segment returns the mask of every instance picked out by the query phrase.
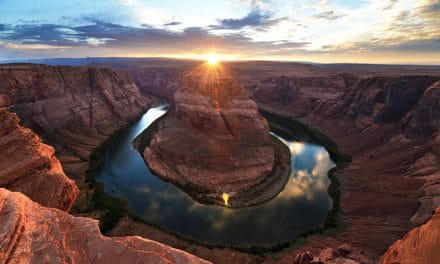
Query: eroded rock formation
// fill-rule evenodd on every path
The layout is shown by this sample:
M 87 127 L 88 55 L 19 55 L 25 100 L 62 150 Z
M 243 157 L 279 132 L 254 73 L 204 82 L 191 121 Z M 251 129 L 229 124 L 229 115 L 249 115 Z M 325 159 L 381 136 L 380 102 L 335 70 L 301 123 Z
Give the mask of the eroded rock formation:
M 13 191 L 18 191 L 24 193 L 34 201 L 45 206 L 57 208 L 61 210 L 68 211 L 73 204 L 79 192 L 77 187 L 74 182 L 65 175 L 60 163 L 54 154 L 55 152 L 53 148 L 41 142 L 41 139 L 30 130 L 19 126 L 16 114 L 10 113 L 5 110 L 0 110 L 0 183 L 0 187 L 7 188 Z
M 88 148 L 89 140 L 102 138 L 125 123 L 138 117 L 140 112 L 148 107 L 148 99 L 140 95 L 136 86 L 124 75 L 108 68 L 90 67 L 75 67 L 59 66 L 55 67 L 42 65 L 12 65 L 10 66 L 0 66 L 0 95 L 6 99 L 8 108 L 19 116 L 24 126 L 28 127 L 41 134 L 58 149 L 64 148 L 83 159 L 87 159 L 89 154 Z
M 187 253 L 141 237 L 121 237 L 109 238 L 101 235 L 97 221 L 88 218 L 76 217 L 55 209 L 44 207 L 30 200 L 21 193 L 11 192 L 0 187 L 0 263 L 209 263 Z
M 222 194 L 227 193 L 229 197 L 228 206 L 243 206 L 259 202 L 272 197 L 280 191 L 288 176 L 288 170 L 278 168 L 280 158 L 288 161 L 287 157 L 279 153 L 275 153 L 276 149 L 282 149 L 269 135 L 268 123 L 259 115 L 257 106 L 234 79 L 226 67 L 221 65 L 213 67 L 205 64 L 185 74 L 182 79 L 181 85 L 174 94 L 172 109 L 166 118 L 160 121 L 158 130 L 152 137 L 150 145 L 144 151 L 144 157 L 151 169 L 159 176 L 180 186 L 201 202 L 224 204 Z M 260 190 L 251 197 L 247 192 Z M 264 189 L 257 187 L 264 185 Z
M 425 224 L 412 230 L 403 237 L 403 239 L 397 241 L 389 248 L 382 258 L 381 263 L 384 264 L 389 264 L 393 263 L 406 264 L 418 263 L 433 264 L 437 263 L 440 259 L 440 208 L 438 208 L 434 216 Z
M 364 264 L 371 263 L 363 255 L 356 251 L 348 244 L 343 244 L 334 250 L 328 247 L 322 250 L 315 257 L 311 252 L 307 251 L 296 255 L 292 263 L 295 264 L 360 264 L 360 263 Z
M 154 241 L 138 237 L 128 237 L 108 238 L 100 234 L 97 220 L 81 217 L 75 217 L 56 209 L 67 210 L 71 207 L 78 193 L 78 189 L 72 180 L 66 177 L 60 163 L 54 155 L 54 149 L 42 143 L 40 139 L 29 129 L 19 126 L 17 115 L 0 108 L 0 164 L 2 168 L 0 173 L 0 196 L 0 263 L 208 263 L 189 254 Z M 33 201 L 24 195 L 28 195 Z
M 338 242 L 353 241 L 353 247 L 362 250 L 371 262 L 377 261 L 385 249 L 396 240 L 401 238 L 411 228 L 428 220 L 432 216 L 432 211 L 440 205 L 439 195 L 440 161 L 438 110 L 438 88 L 440 77 L 438 71 L 428 75 L 380 74 L 383 76 L 343 76 L 345 83 L 340 85 L 334 97 L 323 97 L 325 86 L 313 88 L 301 85 L 291 86 L 292 98 L 290 105 L 297 103 L 303 105 L 298 109 L 284 107 L 277 101 L 272 102 L 262 97 L 260 102 L 312 125 L 336 141 L 345 152 L 351 154 L 353 160 L 349 167 L 335 174 L 341 183 L 341 217 L 348 227 L 342 234 L 329 239 L 323 239 L 312 236 L 308 248 L 327 247 Z M 274 91 L 273 98 L 280 97 L 287 92 L 273 88 L 273 83 L 262 80 L 258 86 L 253 88 L 258 94 L 267 89 Z M 309 76 L 313 81 L 319 76 Z M 285 260 L 293 260 L 287 254 Z M 281 81 L 284 77 L 276 77 Z
M 92 191 L 86 181 L 86 172 L 92 150 L 96 148 L 116 130 L 139 117 L 140 113 L 149 107 L 151 100 L 147 97 L 141 95 L 137 87 L 126 75 L 106 67 L 82 67 L 52 66 L 28 64 L 12 64 L 8 65 L 0 65 L 0 105 L 7 108 L 18 115 L 23 125 L 30 128 L 55 149 L 59 158 L 68 177 L 74 180 L 81 190 L 79 197 L 73 209 L 77 211 L 85 208 Z
M 432 216 L 432 210 L 440 205 L 439 194 L 439 173 L 440 147 L 438 93 L 439 67 L 401 67 L 338 65 L 324 65 L 320 66 L 250 62 L 237 65 L 235 69 L 239 72 L 240 81 L 253 93 L 257 101 L 314 126 L 335 140 L 341 148 L 352 155 L 353 161 L 346 170 L 335 174 L 341 184 L 341 218 L 348 228 L 331 236 L 309 236 L 308 242 L 299 248 L 280 252 L 278 263 L 292 263 L 298 253 L 310 251 L 312 256 L 320 256 L 322 249 L 335 248 L 345 242 L 350 242 L 354 249 L 362 251 L 369 260 L 361 263 L 375 263 L 390 245 L 410 230 L 414 225 L 427 221 Z M 106 94 L 122 94 L 122 86 L 132 91 L 130 97 L 138 99 L 131 101 L 116 95 L 117 109 L 131 109 L 136 116 L 141 109 L 135 102 L 142 102 L 135 86 L 125 76 L 107 69 L 89 75 L 87 68 L 36 66 L 29 65 L 0 66 L 0 107 L 8 107 L 12 110 L 17 111 L 25 124 L 53 142 L 67 174 L 77 179 L 84 178 L 88 154 L 114 130 L 130 119 L 129 114 L 122 117 L 109 110 L 113 107 L 98 93 L 90 91 L 106 90 Z M 154 238 L 221 263 L 232 263 L 235 256 L 243 262 L 259 263 L 265 261 L 264 257 L 251 256 L 230 250 L 209 249 L 183 242 L 169 235 L 168 241 L 161 232 L 143 224 L 144 231 L 130 228 L 137 222 L 130 222 L 125 231 L 118 234 L 141 234 L 148 237 L 154 232 L 159 233 Z M 136 80 L 146 92 L 151 91 L 169 97 L 174 93 L 175 70 L 170 77 L 168 67 L 150 69 L 151 75 L 145 75 L 140 66 L 132 76 L 144 78 Z M 97 122 L 90 122 L 90 113 L 98 104 L 104 107 L 105 118 L 95 120 L 96 115 L 92 115 L 92 120 Z M 62 110 L 65 99 L 68 110 L 57 116 L 53 103 L 58 100 Z M 400 113 L 398 120 L 383 119 L 392 112 Z M 93 86 L 94 80 L 104 79 L 111 84 Z M 56 100 L 51 99 L 54 90 L 43 87 L 54 87 L 58 92 Z M 76 109 L 71 103 L 80 100 L 84 101 Z M 49 97 L 44 97 L 40 91 L 51 90 Z M 81 125 L 79 130 L 68 124 L 73 122 Z M 50 129 L 55 124 L 63 124 L 60 129 Z M 268 256 L 265 260 L 271 264 L 273 256 Z M 387 86 L 393 83 L 395 91 Z M 403 106 L 410 101 L 411 107 Z M 415 103 L 411 97 L 418 97 Z M 419 77 L 429 81 L 419 81 Z M 163 84 L 167 88 L 161 91 Z M 430 83 L 434 76 L 434 83 Z

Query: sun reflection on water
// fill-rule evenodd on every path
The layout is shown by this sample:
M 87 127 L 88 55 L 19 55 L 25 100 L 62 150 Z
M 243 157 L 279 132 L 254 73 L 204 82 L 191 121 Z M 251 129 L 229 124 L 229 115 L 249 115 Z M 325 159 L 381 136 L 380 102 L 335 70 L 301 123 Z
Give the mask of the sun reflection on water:
M 228 193 L 224 193 L 223 192 L 222 197 L 224 201 L 225 206 L 228 206 L 229 194 Z

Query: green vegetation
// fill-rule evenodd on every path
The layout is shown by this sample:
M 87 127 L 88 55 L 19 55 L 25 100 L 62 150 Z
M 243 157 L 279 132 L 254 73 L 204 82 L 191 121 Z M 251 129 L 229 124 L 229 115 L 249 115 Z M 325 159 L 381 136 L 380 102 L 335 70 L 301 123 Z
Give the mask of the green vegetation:
M 126 201 L 118 198 L 112 197 L 105 193 L 103 183 L 97 182 L 95 178 L 98 170 L 102 165 L 107 146 L 118 137 L 118 135 L 125 133 L 131 125 L 131 123 L 116 131 L 97 148 L 92 153 L 90 157 L 89 168 L 86 172 L 86 181 L 93 190 L 92 196 L 84 213 L 87 213 L 99 211 L 101 213 L 99 219 L 100 225 L 100 229 L 103 234 L 107 234 L 110 230 L 114 228 L 121 218 L 129 213 L 128 205 Z
M 262 255 L 275 253 L 287 248 L 295 248 L 299 247 L 307 242 L 307 237 L 313 234 L 332 235 L 340 230 L 342 226 L 339 220 L 340 204 L 339 206 L 340 198 L 339 182 L 334 173 L 343 169 L 351 160 L 349 156 L 341 152 L 332 140 L 315 129 L 306 125 L 291 117 L 286 116 L 260 108 L 260 112 L 269 122 L 272 130 L 282 136 L 287 138 L 301 140 L 322 145 L 326 148 L 330 156 L 337 166 L 329 171 L 328 175 L 331 181 L 328 192 L 333 200 L 333 207 L 328 213 L 325 221 L 322 227 L 302 233 L 294 237 L 289 241 L 281 242 L 272 246 L 252 246 L 248 247 L 244 246 L 239 247 L 231 245 L 214 245 L 196 241 L 191 238 L 166 230 L 131 213 L 125 200 L 112 197 L 105 193 L 103 184 L 96 181 L 95 177 L 97 171 L 102 164 L 105 152 L 109 144 L 117 139 L 120 135 L 124 134 L 131 124 L 127 125 L 115 132 L 100 146 L 94 150 L 90 158 L 90 167 L 87 173 L 87 180 L 91 187 L 94 191 L 86 211 L 90 213 L 99 211 L 101 214 L 100 219 L 100 228 L 102 233 L 106 234 L 114 228 L 122 217 L 128 216 L 133 221 L 157 228 L 164 232 L 175 236 L 182 240 L 192 244 L 203 246 L 209 248 L 228 248 L 252 254 Z M 133 143 L 136 149 L 143 150 L 148 144 L 153 132 L 156 131 L 159 120 L 165 117 L 164 115 L 139 136 L 135 139 Z

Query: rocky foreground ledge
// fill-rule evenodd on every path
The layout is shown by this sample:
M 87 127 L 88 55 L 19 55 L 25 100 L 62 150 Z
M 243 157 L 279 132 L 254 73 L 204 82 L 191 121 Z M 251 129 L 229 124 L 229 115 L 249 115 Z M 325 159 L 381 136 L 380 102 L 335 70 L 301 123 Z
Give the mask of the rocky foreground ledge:
M 383 256 L 381 261 L 383 264 L 388 263 L 437 263 L 440 259 L 440 208 L 437 208 L 436 212 L 432 218 L 425 224 L 419 227 L 413 229 L 405 235 L 403 239 L 399 240 L 392 245 Z
M 233 78 L 227 69 L 220 65 L 214 67 L 205 64 L 196 68 L 183 76 L 181 85 L 175 93 L 173 99 L 173 106 L 168 115 L 157 123 L 158 130 L 152 134 L 151 140 L 143 153 L 144 158 L 153 172 L 165 180 L 169 181 L 180 187 L 198 201 L 203 203 L 223 205 L 234 207 L 241 207 L 263 202 L 273 197 L 281 191 L 289 175 L 290 165 L 290 158 L 287 149 L 277 140 L 270 137 L 268 124 L 259 113 L 256 104 Z
M 56 209 L 44 207 L 32 201 L 21 193 L 12 192 L 0 187 L 0 263 L 209 263 L 184 252 L 145 238 L 137 237 L 117 237 L 111 238 L 101 235 L 98 225 L 98 221 L 82 217 L 75 217 Z

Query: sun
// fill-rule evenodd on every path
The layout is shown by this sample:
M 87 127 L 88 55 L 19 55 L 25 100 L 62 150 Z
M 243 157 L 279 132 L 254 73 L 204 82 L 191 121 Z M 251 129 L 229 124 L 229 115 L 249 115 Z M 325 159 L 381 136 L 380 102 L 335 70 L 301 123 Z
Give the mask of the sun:
M 219 62 L 219 57 L 215 54 L 209 54 L 207 57 L 207 63 L 212 66 L 214 66 L 218 64 Z

